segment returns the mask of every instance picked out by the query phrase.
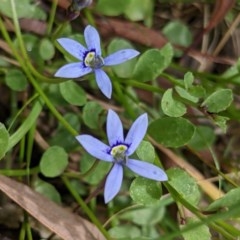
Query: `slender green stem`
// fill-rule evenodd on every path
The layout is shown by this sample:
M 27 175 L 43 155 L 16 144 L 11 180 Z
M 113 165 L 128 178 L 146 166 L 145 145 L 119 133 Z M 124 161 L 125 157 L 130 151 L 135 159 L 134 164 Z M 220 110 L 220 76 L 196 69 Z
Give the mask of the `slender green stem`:
M 49 23 L 48 21 L 47 30 L 47 35 L 50 35 L 51 33 L 54 21 L 57 7 L 58 3 L 58 0 L 53 0 L 52 5 L 50 12 Z
M 28 171 L 25 169 L 0 169 L 0 174 L 3 175 L 11 177 L 20 177 L 27 176 L 29 173 L 29 175 L 36 174 L 39 172 L 39 167 L 34 167 L 36 168 L 29 169 Z
M 68 178 L 63 176 L 62 179 L 65 185 L 69 191 L 81 207 L 83 210 L 88 216 L 91 220 L 98 228 L 106 238 L 106 239 L 110 239 L 108 232 L 105 229 L 99 221 L 94 214 L 89 208 L 87 205 L 80 196 L 71 185 L 71 184 L 68 179 Z

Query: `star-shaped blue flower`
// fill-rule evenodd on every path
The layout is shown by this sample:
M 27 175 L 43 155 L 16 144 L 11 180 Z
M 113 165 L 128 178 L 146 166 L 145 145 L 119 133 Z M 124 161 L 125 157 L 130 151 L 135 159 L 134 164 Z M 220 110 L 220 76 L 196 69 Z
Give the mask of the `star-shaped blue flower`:
M 84 31 L 84 35 L 87 48 L 86 48 L 81 44 L 74 40 L 67 38 L 61 38 L 57 40 L 60 45 L 68 52 L 73 56 L 81 62 L 70 63 L 65 65 L 58 70 L 55 74 L 56 77 L 69 78 L 78 78 L 83 76 L 91 72 L 95 73 L 97 85 L 102 92 L 107 98 L 111 98 L 112 90 L 112 85 L 110 80 L 108 76 L 102 69 L 103 66 L 110 66 L 119 64 L 131 59 L 137 56 L 139 52 L 133 49 L 126 49 L 120 50 L 104 58 L 101 55 L 100 37 L 96 29 L 88 24 Z
M 131 127 L 125 139 L 123 133 L 123 127 L 120 119 L 114 111 L 110 110 L 108 112 L 106 127 L 109 146 L 95 138 L 89 135 L 80 135 L 76 137 L 79 142 L 88 153 L 97 158 L 104 161 L 111 162 L 114 164 L 109 174 L 106 179 L 105 187 L 104 192 L 104 197 L 105 203 L 107 203 L 114 198 L 119 191 L 120 190 L 123 178 L 123 167 L 125 166 L 134 172 L 141 176 L 158 181 L 164 181 L 168 180 L 166 173 L 158 167 L 150 163 L 142 161 L 129 158 L 134 152 L 144 137 L 146 133 L 148 122 L 147 114 L 146 113 L 137 118 Z

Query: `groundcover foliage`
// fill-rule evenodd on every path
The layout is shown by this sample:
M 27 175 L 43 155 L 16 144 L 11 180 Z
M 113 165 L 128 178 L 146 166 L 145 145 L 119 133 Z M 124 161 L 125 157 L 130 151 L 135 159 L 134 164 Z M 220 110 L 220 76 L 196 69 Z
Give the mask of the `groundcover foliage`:
M 196 3 L 192 1 L 108 0 L 43 0 L 39 1 L 21 0 L 0 0 L 0 7 L 0 161 L 1 218 L 0 225 L 0 236 L 10 239 L 137 239 L 184 239 L 188 240 L 227 239 L 236 239 L 240 238 L 239 143 L 240 118 L 239 105 L 239 51 L 236 38 L 239 20 L 239 1 L 205 1 Z

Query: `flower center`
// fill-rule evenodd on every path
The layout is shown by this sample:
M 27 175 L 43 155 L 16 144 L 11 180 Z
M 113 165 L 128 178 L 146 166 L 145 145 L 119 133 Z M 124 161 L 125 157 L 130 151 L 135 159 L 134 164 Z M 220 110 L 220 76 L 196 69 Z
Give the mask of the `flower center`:
M 117 162 L 121 163 L 122 162 L 126 163 L 127 159 L 127 157 L 125 153 L 128 147 L 126 145 L 120 144 L 121 145 L 117 145 L 113 147 L 112 148 L 110 152 L 110 153 L 114 158 Z
M 95 50 L 91 50 L 87 52 L 86 51 L 84 58 L 84 62 L 85 66 L 90 67 L 95 69 L 97 68 L 101 68 L 104 64 L 104 59 L 100 56 L 96 55 L 96 54 Z

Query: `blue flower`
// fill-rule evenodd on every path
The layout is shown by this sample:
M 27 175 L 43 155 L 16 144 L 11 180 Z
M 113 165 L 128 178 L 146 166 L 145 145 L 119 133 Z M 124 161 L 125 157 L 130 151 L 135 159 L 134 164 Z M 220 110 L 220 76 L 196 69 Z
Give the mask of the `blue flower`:
M 61 38 L 57 40 L 60 45 L 68 52 L 73 56 L 81 62 L 70 63 L 65 65 L 58 70 L 55 74 L 56 77 L 69 78 L 78 78 L 83 76 L 91 72 L 95 73 L 97 85 L 102 92 L 107 98 L 111 98 L 112 90 L 112 85 L 110 80 L 108 76 L 102 69 L 103 66 L 110 66 L 119 64 L 124 62 L 137 56 L 139 52 L 133 49 L 126 49 L 120 50 L 104 58 L 101 55 L 100 37 L 96 29 L 88 24 L 84 31 L 84 35 L 87 48 L 82 45 L 74 40 L 67 38 Z
M 129 158 L 134 152 L 144 137 L 146 133 L 148 122 L 147 113 L 143 114 L 139 117 L 136 120 L 131 127 L 125 139 L 123 133 L 123 127 L 120 119 L 114 111 L 110 110 L 108 112 L 106 127 L 109 146 L 95 138 L 89 135 L 80 135 L 76 137 L 77 139 L 86 151 L 93 156 L 101 160 L 113 163 L 113 166 L 109 174 L 106 179 L 105 187 L 104 192 L 104 197 L 105 203 L 107 203 L 114 198 L 119 191 L 120 190 L 123 178 L 123 168 L 124 166 L 141 176 L 158 181 L 165 181 L 168 179 L 166 174 L 163 170 L 156 166 L 147 162 L 142 161 Z

